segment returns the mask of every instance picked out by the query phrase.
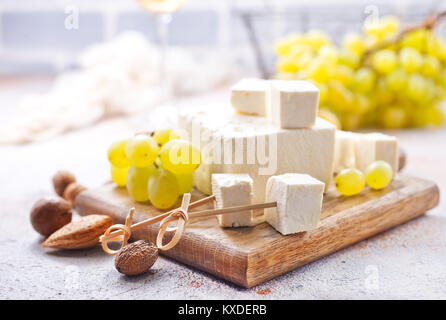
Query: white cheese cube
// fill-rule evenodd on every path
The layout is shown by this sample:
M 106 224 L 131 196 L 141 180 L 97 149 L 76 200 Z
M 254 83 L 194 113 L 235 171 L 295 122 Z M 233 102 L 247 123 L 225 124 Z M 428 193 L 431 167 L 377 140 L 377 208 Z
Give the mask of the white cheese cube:
M 251 204 L 253 194 L 252 191 L 253 181 L 248 174 L 212 174 L 212 192 L 215 197 L 216 208 L 221 208 L 245 205 Z M 221 227 L 240 227 L 252 225 L 253 215 L 252 210 L 247 211 L 217 215 Z
M 355 144 L 358 134 L 352 132 L 337 130 L 336 133 L 335 147 L 334 168 L 334 172 L 338 173 L 344 169 L 349 168 L 355 168 Z
M 191 107 L 182 109 L 179 124 L 194 136 L 193 132 L 201 133 L 200 138 L 192 137 L 194 143 L 202 149 L 202 161 L 209 164 L 201 165 L 194 176 L 195 184 L 200 191 L 209 194 L 212 173 L 247 173 L 252 177 L 254 184 L 254 202 L 257 203 L 265 201 L 265 189 L 268 178 L 274 175 L 289 173 L 303 173 L 308 174 L 325 183 L 328 188 L 333 175 L 335 134 L 336 128 L 325 120 L 318 118 L 312 128 L 293 129 L 291 130 L 278 128 L 267 118 L 237 114 L 229 104 L 216 104 L 199 107 Z M 220 147 L 220 154 L 204 152 L 209 146 L 213 152 L 216 145 Z M 219 142 L 213 146 L 206 135 Z
M 268 80 L 259 79 L 255 78 L 245 78 L 236 83 L 231 89 L 231 103 L 233 108 L 241 112 L 248 114 L 262 116 L 267 116 L 267 91 L 269 88 Z
M 377 160 L 383 160 L 389 163 L 395 175 L 398 171 L 398 142 L 396 137 L 391 136 L 379 133 L 371 133 L 369 134 L 358 134 L 355 144 L 355 157 L 356 167 L 360 170 L 364 172 L 371 163 Z
M 211 164 L 205 163 L 201 163 L 195 171 L 194 170 L 193 177 L 194 184 L 197 188 L 197 189 L 204 193 L 208 195 L 212 194 L 212 176 L 213 166 L 211 162 Z
M 299 128 L 312 127 L 315 123 L 318 108 L 319 98 L 319 89 L 310 82 L 301 80 L 292 80 L 290 81 L 276 80 L 271 81 L 270 104 L 270 116 L 274 123 L 282 128 L 286 128 L 290 129 Z
M 273 176 L 268 180 L 266 188 L 266 202 L 277 202 L 277 207 L 265 209 L 265 218 L 267 222 L 283 235 L 286 235 L 315 229 L 319 222 L 321 213 L 324 187 L 324 183 L 306 174 L 285 174 L 277 176 Z

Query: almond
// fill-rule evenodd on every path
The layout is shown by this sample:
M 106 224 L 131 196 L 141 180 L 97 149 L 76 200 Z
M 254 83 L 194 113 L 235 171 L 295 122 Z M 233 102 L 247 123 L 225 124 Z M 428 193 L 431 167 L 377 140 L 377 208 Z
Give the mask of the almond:
M 70 249 L 79 249 L 91 247 L 98 244 L 100 236 L 112 225 L 112 218 L 106 215 L 89 215 L 81 218 L 66 225 L 51 235 L 46 241 L 42 243 L 42 246 L 51 248 Z

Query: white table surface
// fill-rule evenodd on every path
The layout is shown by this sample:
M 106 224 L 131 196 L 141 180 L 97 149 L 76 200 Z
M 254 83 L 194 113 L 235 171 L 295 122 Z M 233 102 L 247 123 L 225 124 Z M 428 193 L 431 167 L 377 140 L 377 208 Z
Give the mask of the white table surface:
M 382 299 L 446 298 L 446 205 L 443 199 L 438 207 L 417 219 L 250 289 L 244 289 L 167 258 L 161 257 L 150 272 L 144 275 L 130 278 L 120 274 L 115 270 L 112 257 L 105 255 L 99 247 L 82 251 L 67 252 L 45 249 L 40 246 L 42 239 L 32 228 L 29 222 L 30 207 L 40 197 L 53 194 L 50 178 L 57 169 L 68 169 L 74 173 L 80 182 L 89 187 L 98 186 L 109 178 L 106 150 L 111 142 L 134 132 L 137 121 L 120 118 L 104 121 L 95 126 L 66 134 L 44 142 L 20 146 L 0 146 L 0 288 L 0 299 L 338 299 Z M 408 162 L 405 173 L 437 181 L 442 193 L 446 191 L 446 129 L 433 131 L 399 131 L 391 133 L 399 137 L 401 144 L 407 152 Z M 0 83 L 0 124 L 7 121 L 19 96 L 25 92 L 46 90 L 49 82 L 38 79 L 2 79 Z

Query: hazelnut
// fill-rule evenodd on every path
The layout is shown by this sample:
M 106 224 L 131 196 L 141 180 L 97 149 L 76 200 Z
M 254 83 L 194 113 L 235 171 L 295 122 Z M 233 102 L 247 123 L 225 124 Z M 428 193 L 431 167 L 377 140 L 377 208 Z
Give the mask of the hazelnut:
M 44 236 L 48 236 L 65 225 L 71 222 L 72 217 L 71 204 L 67 201 L 61 198 L 57 197 L 51 198 L 44 198 L 37 201 L 32 208 L 30 216 L 31 223 L 35 230 Z
M 54 189 L 57 194 L 58 195 L 62 197 L 65 189 L 70 183 L 76 182 L 76 179 L 73 174 L 67 171 L 61 170 L 54 175 L 52 180 Z
M 128 275 L 138 275 L 147 272 L 152 266 L 158 258 L 158 248 L 154 244 L 149 241 L 145 240 L 139 240 L 123 247 L 117 255 L 115 259 L 115 266 L 117 270 L 121 273 Z
M 63 198 L 73 204 L 75 200 L 79 193 L 86 189 L 85 187 L 76 182 L 72 182 L 74 183 L 70 183 L 65 189 L 63 194 Z

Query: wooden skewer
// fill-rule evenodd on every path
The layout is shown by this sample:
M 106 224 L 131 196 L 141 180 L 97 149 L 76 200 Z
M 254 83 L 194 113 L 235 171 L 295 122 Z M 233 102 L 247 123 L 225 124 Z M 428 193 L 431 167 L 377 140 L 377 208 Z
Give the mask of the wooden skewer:
M 158 222 L 162 220 L 168 216 L 172 213 L 178 209 L 174 209 L 169 211 L 152 218 L 139 222 L 130 226 L 130 230 L 131 232 L 135 231 L 144 227 Z M 100 242 L 107 241 L 119 241 L 123 235 L 123 231 L 118 230 L 111 233 L 107 236 L 100 236 Z M 200 206 L 209 202 L 215 199 L 215 195 L 211 195 L 211 196 L 198 200 L 189 204 L 189 208 L 194 208 Z
M 262 203 L 256 204 L 246 205 L 230 207 L 218 209 L 213 209 L 205 210 L 201 211 L 191 212 L 189 216 L 190 218 L 194 218 L 210 216 L 224 214 L 244 211 L 258 209 L 275 207 L 277 206 L 277 202 L 265 202 L 267 203 Z
M 164 213 L 160 215 L 137 223 L 132 225 L 132 221 L 135 208 L 130 209 L 129 214 L 126 219 L 125 225 L 113 225 L 100 237 L 100 241 L 105 252 L 109 254 L 117 254 L 120 250 L 111 250 L 106 243 L 116 241 L 121 241 L 123 246 L 125 246 L 133 231 L 140 229 L 148 225 L 161 221 L 161 224 L 157 239 L 157 245 L 159 249 L 166 250 L 176 245 L 181 237 L 184 227 L 188 219 L 205 217 L 257 209 L 276 207 L 278 202 L 270 202 L 255 204 L 230 207 L 218 209 L 212 209 L 186 213 L 188 209 L 199 206 L 215 199 L 215 196 L 210 196 L 189 204 L 190 194 L 186 194 L 188 197 L 185 205 L 185 209 L 181 209 L 183 213 L 178 216 L 173 216 L 179 213 L 178 208 Z M 175 231 L 174 237 L 167 245 L 163 245 L 162 241 L 164 234 L 169 231 Z M 177 226 L 173 228 L 169 228 L 169 223 L 177 220 Z M 183 203 L 185 199 L 183 196 Z
M 189 212 L 189 219 L 196 218 L 205 217 L 223 214 L 266 208 L 276 207 L 278 203 L 274 202 L 268 202 L 256 204 L 246 205 L 230 207 L 218 209 L 212 209 L 193 212 Z M 130 226 L 130 229 L 132 232 L 148 225 L 158 222 L 162 220 L 176 210 L 172 210 L 158 216 L 145 220 Z M 105 240 L 109 241 L 118 240 L 123 235 L 123 231 L 113 231 L 110 235 L 106 237 L 102 236 L 101 241 Z M 212 200 L 216 197 L 214 196 L 210 196 L 189 204 L 189 208 L 193 208 L 199 206 Z

